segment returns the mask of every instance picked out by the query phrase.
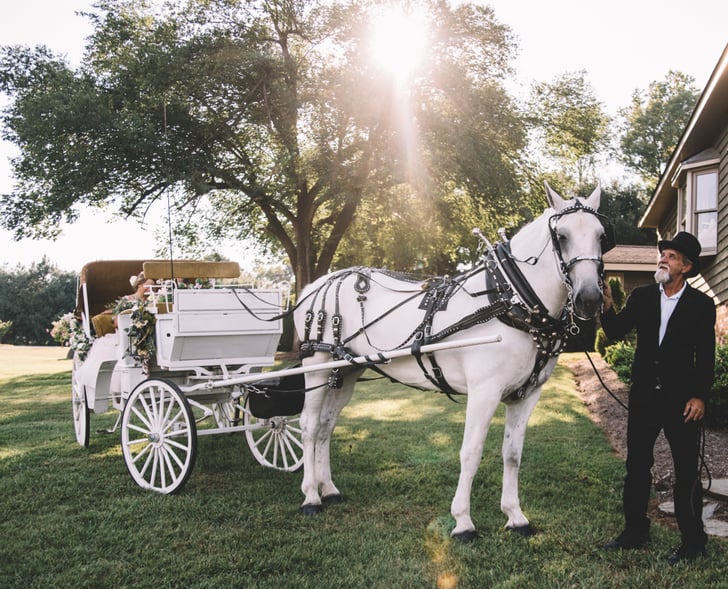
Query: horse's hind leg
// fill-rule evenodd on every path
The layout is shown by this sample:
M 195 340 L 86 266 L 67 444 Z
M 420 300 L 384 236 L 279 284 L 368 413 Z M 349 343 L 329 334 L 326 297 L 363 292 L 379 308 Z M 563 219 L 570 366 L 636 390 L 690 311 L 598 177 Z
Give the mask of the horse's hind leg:
M 523 400 L 506 406 L 505 429 L 502 452 L 503 462 L 503 482 L 501 502 L 501 510 L 508 518 L 506 528 L 524 536 L 529 536 L 535 533 L 529 521 L 522 512 L 520 506 L 518 477 L 527 424 L 531 414 L 540 396 L 541 388 L 539 387 Z
M 320 487 L 320 493 L 324 502 L 338 502 L 341 498 L 341 494 L 333 482 L 331 472 L 330 449 L 331 437 L 341 411 L 348 403 L 352 397 L 354 386 L 359 375 L 360 371 L 355 374 L 346 376 L 340 389 L 330 389 L 324 401 L 319 420 L 319 432 L 316 444 L 316 478 Z
M 332 481 L 330 462 L 330 440 L 338 417 L 341 411 L 351 398 L 354 384 L 358 376 L 359 372 L 346 377 L 341 389 L 329 389 L 327 382 L 328 376 L 325 372 L 307 376 L 307 388 L 306 403 L 301 418 L 304 465 L 304 473 L 301 489 L 305 497 L 301 509 L 304 514 L 313 515 L 321 510 L 321 496 L 329 500 L 336 500 L 341 495 Z
M 321 510 L 321 499 L 318 491 L 319 487 L 316 464 L 317 463 L 316 448 L 319 435 L 320 417 L 325 398 L 330 393 L 326 383 L 326 376 L 319 373 L 306 374 L 306 384 L 307 390 L 304 408 L 300 420 L 303 449 L 303 479 L 301 485 L 301 490 L 305 497 L 301 509 L 304 514 L 312 515 Z

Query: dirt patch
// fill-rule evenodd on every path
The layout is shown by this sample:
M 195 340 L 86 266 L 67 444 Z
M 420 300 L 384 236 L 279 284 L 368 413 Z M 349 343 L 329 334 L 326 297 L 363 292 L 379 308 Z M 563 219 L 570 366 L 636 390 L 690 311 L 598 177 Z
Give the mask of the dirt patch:
M 626 459 L 626 444 L 627 412 L 603 387 L 587 358 L 585 356 L 565 358 L 561 360 L 574 374 L 579 393 L 589 412 L 590 417 L 604 432 L 614 450 L 622 459 Z M 651 511 L 655 511 L 658 502 L 672 500 L 673 464 L 669 446 L 662 432 L 656 443 L 654 453 L 653 480 L 658 499 L 651 506 Z M 713 479 L 728 478 L 728 430 L 705 429 L 705 462 Z M 616 374 L 598 354 L 590 354 L 604 383 L 623 404 L 628 405 L 628 389 L 618 378 Z M 714 516 L 728 522 L 728 504 L 722 501 Z M 674 523 L 674 518 L 667 518 L 654 514 L 657 520 Z M 702 472 L 704 481 L 707 476 Z

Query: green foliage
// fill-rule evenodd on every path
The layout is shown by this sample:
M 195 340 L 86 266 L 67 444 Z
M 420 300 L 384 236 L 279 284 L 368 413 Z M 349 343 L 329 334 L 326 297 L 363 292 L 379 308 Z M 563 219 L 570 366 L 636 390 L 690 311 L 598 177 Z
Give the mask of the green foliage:
M 12 321 L 0 321 L 0 343 L 1 343 L 3 339 L 8 332 L 12 326 Z
M 39 263 L 34 263 L 28 268 L 19 267 L 13 271 L 0 267 L 0 318 L 12 324 L 7 328 L 3 341 L 10 344 L 23 345 L 52 345 L 54 341 L 50 334 L 53 321 L 75 307 L 76 287 L 76 276 L 72 273 L 60 271 L 45 258 Z
M 638 228 L 639 221 L 646 207 L 650 193 L 632 184 L 621 186 L 616 183 L 604 188 L 599 211 L 607 217 L 614 227 L 617 242 L 621 245 L 649 245 L 653 246 L 656 242 L 656 233 L 654 229 L 642 229 Z
M 664 80 L 651 83 L 646 91 L 636 90 L 632 97 L 632 105 L 619 111 L 623 121 L 621 127 L 622 132 L 618 157 L 626 166 L 639 174 L 650 190 L 655 187 L 665 166 L 673 152 L 695 106 L 700 93 L 694 85 L 694 79 L 690 76 L 670 70 Z
M 130 314 L 131 323 L 127 330 L 129 338 L 129 347 L 127 354 L 143 365 L 144 371 L 148 374 L 150 361 L 156 352 L 155 329 L 156 319 L 156 315 L 150 312 L 147 306 L 147 302 L 136 303 Z
M 51 374 L 14 373 L 0 379 L 0 512 L 0 577 L 4 589 L 54 587 L 249 587 L 254 589 L 369 587 L 455 587 L 463 589 L 490 587 L 597 587 L 607 589 L 630 587 L 723 587 L 728 576 L 728 545 L 711 540 L 710 557 L 698 566 L 670 567 L 663 559 L 679 542 L 679 532 L 661 524 L 653 525 L 650 549 L 606 554 L 600 546 L 623 525 L 620 508 L 624 466 L 587 414 L 570 373 L 560 366 L 549 381 L 529 423 L 520 480 L 522 506 L 540 533 L 528 540 L 502 529 L 506 519 L 498 508 L 502 465 L 503 407 L 496 413 L 473 488 L 472 513 L 481 537 L 468 545 L 449 538 L 453 523 L 448 511 L 459 473 L 458 450 L 463 428 L 464 405 L 449 402 L 444 396 L 408 389 L 382 380 L 361 383 L 332 437 L 334 479 L 347 500 L 310 519 L 299 514 L 301 473 L 285 473 L 263 468 L 253 459 L 242 435 L 199 436 L 197 464 L 183 491 L 170 497 L 144 491 L 133 483 L 124 466 L 117 435 L 92 434 L 88 450 L 76 445 L 71 422 L 70 363 L 59 359 L 24 363 Z M 113 425 L 117 413 L 91 414 L 92 432 Z M 0 352 L 0 372 L 18 362 L 7 347 Z
M 621 281 L 615 278 L 609 279 L 609 284 L 612 296 L 613 306 L 616 312 L 621 311 L 626 301 L 626 294 L 622 286 Z
M 631 375 L 632 363 L 634 359 L 635 348 L 632 344 L 628 342 L 621 341 L 605 348 L 604 359 L 613 369 L 621 381 L 629 386 L 631 383 Z
M 574 181 L 577 186 L 581 185 L 595 173 L 596 157 L 607 147 L 609 118 L 604 109 L 604 105 L 596 98 L 594 90 L 586 78 L 586 72 L 582 71 L 562 74 L 549 83 L 545 82 L 534 84 L 529 103 L 529 114 L 532 118 L 532 123 L 542 136 L 546 152 L 557 160 L 560 166 L 566 165 L 574 174 Z
M 594 346 L 594 350 L 604 357 L 606 348 L 608 346 L 613 345 L 613 342 L 606 335 L 603 328 L 599 327 L 596 331 Z
M 723 344 L 716 347 L 715 379 L 707 405 L 708 405 L 705 416 L 705 421 L 708 426 L 728 428 L 728 345 Z

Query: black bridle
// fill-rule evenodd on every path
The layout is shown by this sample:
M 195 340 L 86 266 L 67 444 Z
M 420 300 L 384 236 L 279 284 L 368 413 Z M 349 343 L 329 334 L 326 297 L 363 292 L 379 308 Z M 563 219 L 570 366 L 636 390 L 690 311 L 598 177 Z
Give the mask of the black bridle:
M 558 261 L 559 267 L 563 277 L 563 281 L 568 291 L 567 304 L 568 313 L 581 319 L 585 319 L 574 312 L 573 287 L 569 272 L 576 263 L 584 261 L 594 262 L 597 266 L 601 285 L 601 278 L 604 272 L 604 266 L 603 255 L 615 247 L 616 243 L 614 228 L 608 218 L 592 208 L 584 205 L 580 200 L 574 198 L 574 204 L 552 215 L 548 220 L 548 225 L 554 253 Z M 603 228 L 603 233 L 601 237 L 601 251 L 599 256 L 576 256 L 567 261 L 564 259 L 557 229 L 557 223 L 563 217 L 580 211 L 593 215 L 598 219 Z
M 614 229 L 612 224 L 606 217 L 590 207 L 585 206 L 580 200 L 574 199 L 573 205 L 560 211 L 549 217 L 548 224 L 554 252 L 555 252 L 560 266 L 561 271 L 567 281 L 570 281 L 568 273 L 575 264 L 582 261 L 592 261 L 598 265 L 600 274 L 603 274 L 603 255 L 608 251 L 614 248 L 616 244 Z M 601 255 L 597 256 L 577 256 L 569 260 L 568 262 L 564 260 L 559 241 L 559 235 L 557 229 L 557 223 L 563 217 L 570 214 L 579 212 L 581 211 L 593 215 L 599 220 L 604 230 L 601 240 Z

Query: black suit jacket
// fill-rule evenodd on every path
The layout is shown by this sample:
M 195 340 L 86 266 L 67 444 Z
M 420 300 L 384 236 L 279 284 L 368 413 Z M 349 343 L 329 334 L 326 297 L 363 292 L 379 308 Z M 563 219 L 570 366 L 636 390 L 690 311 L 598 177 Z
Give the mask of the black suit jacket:
M 714 379 L 715 349 L 715 324 L 716 314 L 714 302 L 709 296 L 687 285 L 671 316 L 661 345 L 658 344 L 660 321 L 660 292 L 658 284 L 635 288 L 630 295 L 623 310 L 616 314 L 612 308 L 601 316 L 602 327 L 609 338 L 619 339 L 635 328 L 637 332 L 637 345 L 632 370 L 632 394 L 658 386 L 675 400 L 687 401 L 690 397 L 707 398 Z

